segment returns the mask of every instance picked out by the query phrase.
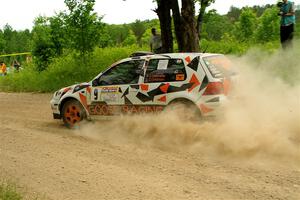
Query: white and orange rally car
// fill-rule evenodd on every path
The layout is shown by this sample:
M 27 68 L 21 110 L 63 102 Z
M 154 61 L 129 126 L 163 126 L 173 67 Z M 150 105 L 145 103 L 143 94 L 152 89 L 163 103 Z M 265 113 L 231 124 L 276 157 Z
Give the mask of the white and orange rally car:
M 56 119 L 62 119 L 65 124 L 71 127 L 78 123 L 85 118 L 91 119 L 97 116 L 111 116 L 123 114 L 146 113 L 156 113 L 161 111 L 175 103 L 182 103 L 192 105 L 202 117 L 217 115 L 218 109 L 227 100 L 227 96 L 231 86 L 231 79 L 234 74 L 231 68 L 230 62 L 223 54 L 195 53 L 144 54 L 136 54 L 133 56 L 119 61 L 104 71 L 99 74 L 90 82 L 78 84 L 61 89 L 55 92 L 51 102 L 51 107 L 53 111 L 53 117 Z

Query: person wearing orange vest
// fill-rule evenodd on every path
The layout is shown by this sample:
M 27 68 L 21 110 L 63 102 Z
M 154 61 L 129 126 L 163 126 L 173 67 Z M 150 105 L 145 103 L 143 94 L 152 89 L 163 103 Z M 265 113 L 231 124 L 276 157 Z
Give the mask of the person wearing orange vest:
M 7 70 L 6 66 L 4 62 L 1 62 L 1 75 L 3 76 L 7 74 Z

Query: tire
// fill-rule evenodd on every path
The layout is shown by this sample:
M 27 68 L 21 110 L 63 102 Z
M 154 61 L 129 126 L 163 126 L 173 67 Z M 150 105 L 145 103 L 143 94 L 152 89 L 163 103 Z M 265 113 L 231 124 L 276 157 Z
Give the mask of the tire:
M 70 128 L 75 128 L 73 127 L 78 126 L 81 121 L 86 117 L 86 113 L 82 105 L 76 100 L 72 99 L 73 100 L 69 100 L 63 105 L 62 112 L 62 118 L 65 125 Z
M 166 111 L 175 112 L 179 119 L 185 121 L 200 121 L 202 117 L 201 118 L 201 113 L 199 108 L 192 102 L 188 100 L 175 100 L 171 102 L 167 105 Z

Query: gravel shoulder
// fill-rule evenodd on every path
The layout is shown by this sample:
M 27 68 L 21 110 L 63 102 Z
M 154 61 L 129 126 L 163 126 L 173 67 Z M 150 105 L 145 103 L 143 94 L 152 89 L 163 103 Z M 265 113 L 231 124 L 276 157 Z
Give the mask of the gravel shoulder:
M 184 142 L 174 143 L 177 148 L 171 148 L 169 144 L 165 149 L 163 141 L 169 137 L 161 139 L 162 134 L 149 134 L 140 136 L 125 127 L 133 125 L 122 118 L 120 124 L 123 129 L 117 131 L 112 130 L 117 122 L 101 121 L 94 123 L 90 122 L 81 130 L 70 130 L 65 128 L 60 121 L 52 119 L 49 102 L 52 94 L 12 93 L 0 93 L 0 178 L 13 178 L 31 194 L 47 199 L 81 200 L 86 199 L 173 199 L 222 199 L 226 200 L 243 199 L 270 199 L 284 199 L 295 200 L 300 199 L 300 164 L 297 159 L 290 160 L 287 158 L 283 161 L 274 157 L 266 159 L 262 157 L 249 159 L 244 156 L 234 156 L 210 154 L 205 151 L 196 151 L 188 149 L 190 141 L 181 148 L 177 146 Z

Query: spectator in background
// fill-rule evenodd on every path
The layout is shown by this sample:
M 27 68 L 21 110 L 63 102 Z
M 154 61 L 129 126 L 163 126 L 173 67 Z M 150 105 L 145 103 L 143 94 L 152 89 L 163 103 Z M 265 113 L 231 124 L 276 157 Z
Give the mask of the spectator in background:
M 293 2 L 287 0 L 283 0 L 283 2 L 279 2 L 278 5 L 278 6 L 280 9 L 279 16 L 281 16 L 280 29 L 280 35 L 282 48 L 284 49 L 291 46 L 292 44 L 293 34 L 294 30 L 295 18 L 295 7 Z
M 153 28 L 151 29 L 152 35 L 150 41 L 150 46 L 151 52 L 153 52 L 157 54 L 161 53 L 162 47 L 161 35 L 160 37 L 159 33 L 158 35 L 155 28 Z
M 7 74 L 7 70 L 6 65 L 4 62 L 1 62 L 0 65 L 1 69 L 0 67 L 1 72 L 1 76 L 5 76 Z
M 14 60 L 12 66 L 13 66 L 15 71 L 18 72 L 19 72 L 20 67 L 20 63 L 16 60 Z

